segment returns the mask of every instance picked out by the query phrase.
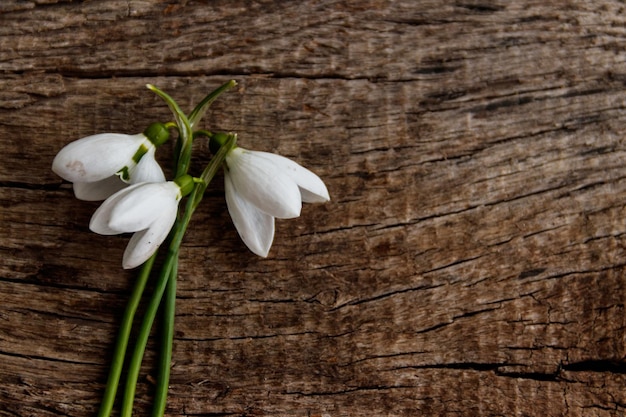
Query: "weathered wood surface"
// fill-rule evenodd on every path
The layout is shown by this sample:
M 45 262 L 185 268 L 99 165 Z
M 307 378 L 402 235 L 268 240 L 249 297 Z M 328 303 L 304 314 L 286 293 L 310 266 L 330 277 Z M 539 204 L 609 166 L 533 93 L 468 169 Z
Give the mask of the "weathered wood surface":
M 181 254 L 174 356 L 168 414 L 172 416 L 213 415 L 447 415 L 618 416 L 625 412 L 626 168 L 625 49 L 626 23 L 623 3 L 615 1 L 303 1 L 224 1 L 206 2 L 98 1 L 82 3 L 8 0 L 0 5 L 0 200 L 0 416 L 91 416 L 98 407 L 119 320 L 135 274 L 119 267 L 127 238 L 92 235 L 86 226 L 97 204 L 74 200 L 70 187 L 50 172 L 51 159 L 65 143 L 93 133 L 109 131 L 137 133 L 154 120 L 169 120 L 169 110 L 143 86 L 149 82 L 166 90 L 188 109 L 217 84 L 234 77 L 240 88 L 221 97 L 206 118 L 207 127 L 238 132 L 241 146 L 281 153 L 316 171 L 328 184 L 332 203 L 306 206 L 298 219 L 278 222 L 276 240 L 268 259 L 255 258 L 241 243 L 226 212 L 221 181 L 216 182 L 194 220 Z M 137 415 L 144 415 L 151 397 L 150 358 L 140 381 Z M 193 170 L 202 169 L 206 145 L 199 144 Z

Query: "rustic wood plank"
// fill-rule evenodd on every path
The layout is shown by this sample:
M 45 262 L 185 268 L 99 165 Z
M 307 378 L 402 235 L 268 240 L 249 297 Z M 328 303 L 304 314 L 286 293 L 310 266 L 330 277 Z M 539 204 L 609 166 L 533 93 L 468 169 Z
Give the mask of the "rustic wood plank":
M 9 1 L 0 6 L 0 133 L 4 144 L 0 167 L 0 416 L 92 416 L 99 404 L 116 330 L 135 274 L 119 267 L 127 236 L 105 237 L 91 234 L 86 226 L 97 204 L 74 200 L 70 187 L 49 170 L 54 153 L 71 140 L 102 131 L 137 133 L 152 121 L 169 119 L 167 107 L 143 86 L 149 82 L 165 89 L 187 109 L 222 82 L 235 77 L 240 87 L 220 98 L 205 118 L 211 128 L 238 132 L 241 146 L 281 153 L 316 171 L 326 182 L 333 200 L 326 205 L 306 205 L 300 218 L 277 223 L 277 239 L 267 260 L 251 255 L 239 240 L 226 211 L 220 176 L 195 217 L 181 254 L 174 357 L 168 415 L 457 415 L 618 416 L 625 412 L 624 334 L 626 198 L 623 32 L 625 25 L 623 4 L 611 1 L 506 2 L 502 1 L 432 2 L 241 1 L 189 2 L 107 1 L 99 2 Z M 144 414 L 149 407 L 154 351 L 150 350 L 138 391 L 137 413 Z M 199 173 L 209 156 L 206 144 L 198 143 L 192 169 Z M 167 164 L 168 148 L 158 155 Z

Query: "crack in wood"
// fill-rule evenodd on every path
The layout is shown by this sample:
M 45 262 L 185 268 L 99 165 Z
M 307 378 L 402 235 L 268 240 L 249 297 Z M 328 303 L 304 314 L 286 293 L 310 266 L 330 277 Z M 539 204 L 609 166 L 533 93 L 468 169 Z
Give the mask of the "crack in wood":
M 377 295 L 367 298 L 352 300 L 343 303 L 333 307 L 330 311 L 332 312 L 340 310 L 348 307 L 379 301 L 384 299 L 411 292 L 416 292 L 425 291 L 437 288 L 442 286 L 445 284 L 439 284 L 435 285 L 426 285 L 396 290 Z

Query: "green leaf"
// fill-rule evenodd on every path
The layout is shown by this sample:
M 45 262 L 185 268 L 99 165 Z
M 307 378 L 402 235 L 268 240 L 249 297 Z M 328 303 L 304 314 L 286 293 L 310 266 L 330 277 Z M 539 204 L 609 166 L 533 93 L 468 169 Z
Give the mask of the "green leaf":
M 199 122 L 208 108 L 217 98 L 221 94 L 231 88 L 237 85 L 236 80 L 230 80 L 219 87 L 207 95 L 194 109 L 189 116 L 189 121 L 192 128 L 196 126 Z
M 161 97 L 168 105 L 174 116 L 179 132 L 179 137 L 177 147 L 180 151 L 177 159 L 176 178 L 187 173 L 190 163 L 193 139 L 191 126 L 188 118 L 182 111 L 176 102 L 167 94 L 151 84 L 147 84 L 147 87 Z
M 180 136 L 185 143 L 191 140 L 191 125 L 188 118 L 175 101 L 167 94 L 155 86 L 147 83 L 147 88 L 154 92 L 158 95 L 165 101 L 172 112 L 177 125 L 178 125 L 179 131 Z

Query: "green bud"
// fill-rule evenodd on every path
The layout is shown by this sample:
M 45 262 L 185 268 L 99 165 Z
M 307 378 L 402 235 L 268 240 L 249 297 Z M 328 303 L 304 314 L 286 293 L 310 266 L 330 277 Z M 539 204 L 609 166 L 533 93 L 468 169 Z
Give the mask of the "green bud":
M 169 131 L 164 124 L 156 122 L 151 124 L 147 127 L 143 133 L 156 147 L 160 146 L 168 140 L 170 135 Z
M 174 182 L 180 187 L 181 193 L 183 197 L 188 195 L 193 190 L 194 186 L 194 180 L 192 176 L 185 174 L 175 179 Z
M 219 133 L 215 133 L 210 139 L 209 142 L 209 146 L 210 150 L 213 154 L 217 154 L 219 150 L 226 142 L 230 136 L 229 134 L 221 132 L 217 132 Z

